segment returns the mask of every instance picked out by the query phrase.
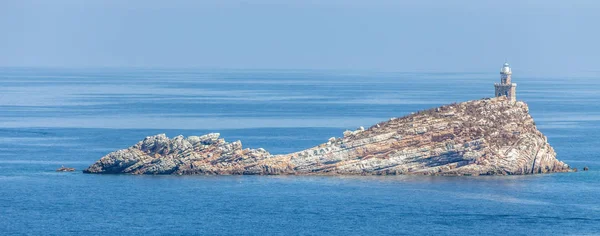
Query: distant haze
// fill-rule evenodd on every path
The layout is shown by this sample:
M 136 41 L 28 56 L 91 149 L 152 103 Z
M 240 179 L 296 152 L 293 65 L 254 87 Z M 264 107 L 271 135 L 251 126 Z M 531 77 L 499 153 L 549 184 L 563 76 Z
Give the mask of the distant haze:
M 478 72 L 498 71 L 506 58 L 512 64 L 514 73 L 533 74 L 574 74 L 585 73 L 600 74 L 600 1 L 525 1 L 521 0 L 485 1 L 474 0 L 442 1 L 419 0 L 411 1 L 370 1 L 336 0 L 332 1 L 266 0 L 233 1 L 219 0 L 189 1 L 121 0 L 1 0 L 0 5 L 0 67 L 175 67 L 198 68 L 378 70 L 387 71 Z

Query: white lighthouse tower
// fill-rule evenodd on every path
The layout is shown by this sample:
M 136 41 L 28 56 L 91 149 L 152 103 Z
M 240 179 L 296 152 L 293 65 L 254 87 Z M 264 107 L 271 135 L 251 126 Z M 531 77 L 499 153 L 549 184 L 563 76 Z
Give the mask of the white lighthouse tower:
M 505 62 L 503 66 L 500 71 L 501 79 L 501 83 L 496 83 L 494 84 L 495 88 L 495 95 L 496 97 L 505 96 L 512 101 L 516 101 L 516 88 L 517 84 L 511 82 L 511 77 L 512 73 L 511 68 L 510 68 L 508 63 Z

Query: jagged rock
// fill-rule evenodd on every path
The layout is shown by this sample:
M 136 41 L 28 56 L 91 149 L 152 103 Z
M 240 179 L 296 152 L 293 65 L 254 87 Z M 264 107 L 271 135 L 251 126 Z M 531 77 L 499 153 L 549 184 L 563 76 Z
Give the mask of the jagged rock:
M 282 155 L 272 155 L 264 149 L 243 149 L 240 141 L 228 143 L 216 133 L 198 136 L 168 138 L 163 134 L 148 137 L 130 148 L 113 152 L 103 157 L 83 172 L 88 173 L 169 174 L 209 174 L 213 175 L 248 174 L 278 175 L 285 174 L 304 175 L 313 174 L 336 175 L 385 175 L 408 174 L 431 175 L 514 175 L 572 171 L 569 166 L 556 159 L 556 154 L 544 135 L 537 129 L 525 103 L 512 101 L 500 97 L 448 105 L 416 113 L 377 124 L 369 128 L 355 131 L 345 131 L 342 138 L 331 138 L 324 144 L 298 152 Z
M 56 172 L 71 172 L 75 171 L 75 168 L 73 168 L 61 166 L 61 167 L 56 170 Z

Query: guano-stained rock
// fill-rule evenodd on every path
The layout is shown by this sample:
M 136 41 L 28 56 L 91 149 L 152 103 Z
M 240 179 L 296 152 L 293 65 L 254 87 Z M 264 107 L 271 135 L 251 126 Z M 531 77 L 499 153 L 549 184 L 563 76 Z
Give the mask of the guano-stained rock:
M 163 134 L 148 137 L 130 148 L 113 152 L 103 157 L 83 172 L 88 173 L 166 174 L 189 175 L 193 174 L 210 175 L 350 175 L 387 175 L 408 174 L 431 175 L 516 175 L 571 171 L 568 165 L 556 159 L 556 154 L 544 135 L 537 129 L 525 103 L 511 101 L 502 97 L 448 105 L 416 113 L 377 124 L 367 129 L 360 128 L 356 131 L 346 131 L 341 138 L 332 137 L 324 144 L 294 153 L 281 155 L 272 155 L 264 149 L 243 149 L 240 141 L 229 143 L 214 133 L 198 136 L 168 138 Z

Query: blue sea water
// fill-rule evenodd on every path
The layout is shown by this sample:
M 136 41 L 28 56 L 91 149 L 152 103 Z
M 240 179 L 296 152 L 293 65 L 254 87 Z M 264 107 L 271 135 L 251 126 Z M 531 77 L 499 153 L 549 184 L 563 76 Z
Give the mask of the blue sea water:
M 538 127 L 557 151 L 559 159 L 578 169 L 588 165 L 591 171 L 528 176 L 458 177 L 388 176 L 381 177 L 259 176 L 157 176 L 89 175 L 79 172 L 107 153 L 130 146 L 147 136 L 162 133 L 172 136 L 220 132 L 227 141 L 241 140 L 245 147 L 262 147 L 273 153 L 287 153 L 311 147 L 345 131 L 443 104 L 490 97 L 493 93 L 493 83 L 499 80 L 498 73 L 402 73 L 286 70 L 76 69 L 1 68 L 0 73 L 0 235 L 61 235 L 139 235 L 239 234 L 296 235 L 334 234 L 340 235 L 415 234 L 461 235 L 466 234 L 553 235 L 573 234 L 578 235 L 600 234 L 600 76 L 557 78 L 514 75 L 519 99 L 527 102 Z M 79 171 L 71 173 L 53 172 L 62 165 L 74 167 Z

